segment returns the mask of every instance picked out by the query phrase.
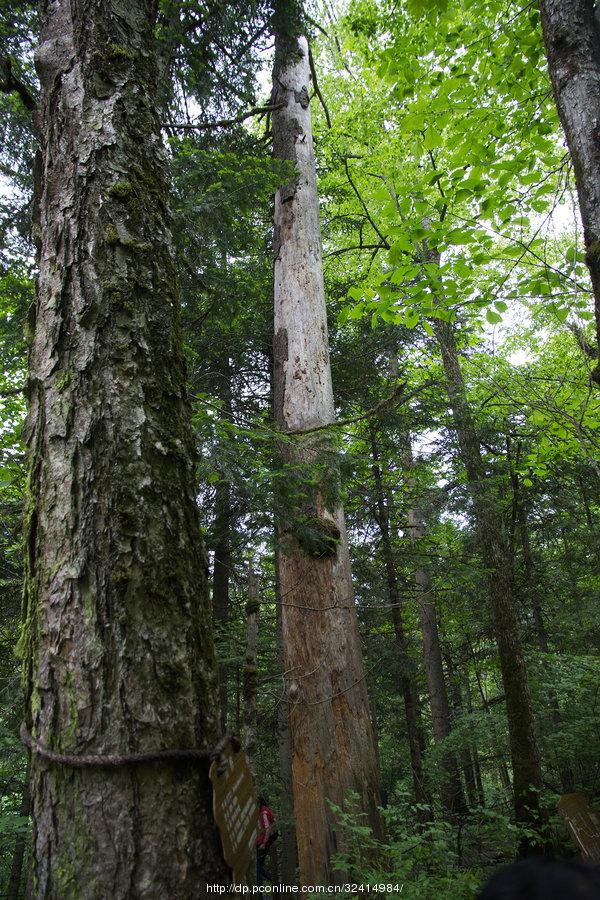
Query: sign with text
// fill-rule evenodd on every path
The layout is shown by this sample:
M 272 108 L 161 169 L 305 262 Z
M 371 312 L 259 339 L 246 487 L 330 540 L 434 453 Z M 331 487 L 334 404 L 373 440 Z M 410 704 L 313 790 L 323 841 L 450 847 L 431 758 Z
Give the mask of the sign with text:
M 244 881 L 250 865 L 254 863 L 256 856 L 256 842 L 258 831 L 258 809 L 252 778 L 245 755 L 242 751 L 234 752 L 230 746 L 224 753 L 220 760 L 212 763 L 209 771 L 209 775 L 213 788 L 213 807 L 214 817 L 220 832 L 224 858 L 233 871 L 235 881 L 239 884 Z
M 583 860 L 587 862 L 600 863 L 600 816 L 591 809 L 585 796 L 581 792 L 563 795 L 557 805 L 558 809 L 565 821 L 572 837 L 580 849 Z

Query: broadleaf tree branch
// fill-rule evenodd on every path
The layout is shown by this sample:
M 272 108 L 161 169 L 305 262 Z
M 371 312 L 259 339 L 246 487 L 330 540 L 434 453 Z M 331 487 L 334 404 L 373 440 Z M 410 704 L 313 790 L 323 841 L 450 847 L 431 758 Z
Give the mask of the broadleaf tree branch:
M 211 122 L 187 123 L 179 123 L 167 122 L 163 123 L 163 127 L 181 131 L 208 130 L 229 127 L 242 123 L 248 119 L 255 116 L 263 116 L 270 113 L 275 110 L 281 108 L 282 104 L 272 104 L 268 105 L 256 107 L 232 119 L 224 119 Z

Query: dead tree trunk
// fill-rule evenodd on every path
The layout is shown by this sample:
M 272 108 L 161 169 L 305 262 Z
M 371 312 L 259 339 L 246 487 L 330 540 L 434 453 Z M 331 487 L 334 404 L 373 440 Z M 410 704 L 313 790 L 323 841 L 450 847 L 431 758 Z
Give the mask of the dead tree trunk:
M 557 109 L 572 159 L 584 233 L 587 263 L 593 288 L 596 320 L 597 345 L 600 350 L 600 157 L 598 153 L 600 138 L 600 26 L 597 7 L 593 0 L 540 0 L 541 20 L 550 77 Z M 591 375 L 596 383 L 600 382 L 600 370 L 598 364 Z
M 444 676 L 441 646 L 439 637 L 437 612 L 431 580 L 428 572 L 424 566 L 418 565 L 415 571 L 415 582 L 420 618 L 424 657 L 431 711 L 434 740 L 437 745 L 442 746 L 451 733 L 452 727 L 450 709 Z M 467 809 L 455 754 L 447 749 L 443 749 L 441 759 L 442 776 L 441 789 L 442 804 L 449 818 L 467 814 Z M 419 510 L 414 506 L 408 510 L 408 523 L 412 545 L 417 548 L 425 536 L 425 526 Z M 404 458 L 404 469 L 409 474 L 414 464 L 410 448 Z M 409 486 L 414 487 L 409 476 Z
M 488 593 L 498 650 L 506 703 L 513 775 L 514 804 L 517 822 L 536 827 L 540 822 L 539 791 L 542 785 L 540 761 L 523 647 L 514 594 L 512 568 L 509 562 L 506 542 L 494 497 L 487 478 L 475 425 L 468 401 L 452 324 L 436 318 L 431 320 L 440 348 L 460 454 L 467 475 L 481 556 L 487 575 Z M 528 850 L 526 841 L 522 847 L 523 853 Z
M 341 835 L 329 802 L 342 806 L 349 791 L 357 792 L 359 808 L 378 837 L 382 832 L 378 809 L 378 772 L 353 594 L 343 511 L 338 492 L 335 459 L 317 431 L 282 441 L 283 455 L 290 467 L 308 467 L 313 475 L 310 496 L 293 505 L 279 529 L 279 571 L 283 609 L 282 624 L 290 724 L 295 817 L 301 882 L 306 885 L 342 884 L 345 874 L 332 871 L 331 858 L 340 848 Z M 283 433 L 297 433 L 332 422 L 334 413 L 323 280 L 319 213 L 309 100 L 308 42 L 293 29 L 282 28 L 288 4 L 281 4 L 274 71 L 273 141 L 275 158 L 293 163 L 298 174 L 276 192 L 275 204 L 274 261 L 274 419 Z
M 256 768 L 255 764 L 257 733 L 257 692 L 258 658 L 259 597 L 258 579 L 251 566 L 248 573 L 248 595 L 246 605 L 247 626 L 246 647 L 243 681 L 244 703 L 244 722 L 243 741 L 250 768 L 256 778 Z
M 193 462 L 194 452 L 178 313 L 178 288 L 169 229 L 168 193 L 160 138 L 153 33 L 157 5 L 149 0 L 92 4 L 77 0 L 43 4 L 41 43 L 35 56 L 43 93 L 40 123 L 44 164 L 40 212 L 39 284 L 30 360 L 27 438 L 30 460 L 30 493 L 26 526 L 26 576 L 22 649 L 24 659 L 28 725 L 38 742 L 51 749 L 72 754 L 114 754 L 186 747 L 212 748 L 219 734 L 219 723 L 206 556 L 200 537 Z M 229 881 L 213 825 L 211 790 L 205 765 L 175 763 L 79 769 L 47 763 L 35 753 L 31 762 L 33 897 L 46 900 L 156 896 L 197 897 L 208 883 Z

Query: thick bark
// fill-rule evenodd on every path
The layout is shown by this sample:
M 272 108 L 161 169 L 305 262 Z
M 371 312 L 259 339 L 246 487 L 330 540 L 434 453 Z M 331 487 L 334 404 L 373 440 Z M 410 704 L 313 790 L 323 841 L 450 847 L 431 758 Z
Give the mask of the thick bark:
M 257 694 L 258 660 L 259 596 L 258 579 L 251 566 L 248 573 L 248 596 L 246 604 L 247 629 L 246 634 L 246 648 L 243 681 L 244 703 L 244 719 L 243 742 L 251 772 L 256 776 L 255 760 L 257 741 Z
M 21 894 L 21 888 L 23 864 L 27 839 L 27 833 L 25 831 L 18 833 L 15 843 L 11 865 L 6 900 L 17 900 Z M 30 812 L 30 802 L 29 787 L 27 783 L 23 789 L 23 794 L 20 809 L 20 816 L 25 817 L 29 816 Z
M 226 478 L 222 478 L 216 483 L 215 490 L 214 537 L 213 542 L 214 557 L 213 568 L 212 596 L 213 616 L 218 636 L 222 641 L 226 634 L 229 617 L 232 517 L 231 488 Z M 223 404 L 223 415 L 230 419 L 232 407 L 230 359 L 226 358 L 223 362 L 220 375 L 219 394 Z M 221 713 L 221 726 L 224 731 L 227 723 L 228 691 L 228 670 L 225 664 L 219 662 L 218 669 L 219 693 L 219 702 Z
M 147 0 L 96 5 L 74 0 L 44 4 L 42 39 L 35 58 L 42 86 L 43 190 L 40 203 L 40 269 L 35 328 L 30 355 L 28 441 L 30 457 L 30 499 L 26 527 L 26 578 L 23 639 L 29 728 L 44 746 L 67 753 L 112 754 L 183 747 L 211 748 L 219 735 L 219 724 L 205 552 L 201 543 L 195 495 L 192 437 L 178 315 L 178 289 L 169 230 L 168 196 L 157 115 L 153 35 L 155 4 Z M 213 821 L 206 765 L 159 764 L 111 769 L 73 769 L 50 764 L 32 756 L 33 871 L 31 896 L 52 899 L 197 897 L 206 883 L 228 881 Z
M 468 402 L 452 324 L 435 318 L 432 322 L 441 351 L 458 443 L 471 494 L 481 556 L 486 572 L 489 599 L 497 644 L 506 703 L 512 766 L 515 813 L 518 822 L 535 826 L 540 823 L 539 792 L 542 785 L 540 760 L 523 647 L 517 614 L 511 565 L 496 502 L 486 474 L 476 428 Z M 523 853 L 528 850 L 526 842 L 522 846 Z
M 420 619 L 424 658 L 432 718 L 432 727 L 435 743 L 442 746 L 452 731 L 452 724 L 444 674 L 441 647 L 439 637 L 437 612 L 431 580 L 428 571 L 422 566 L 418 566 L 415 571 L 415 583 Z M 455 754 L 445 748 L 442 752 L 441 761 L 442 774 L 441 791 L 442 804 L 449 818 L 468 813 Z M 421 542 L 425 534 L 425 526 L 418 508 L 412 508 L 407 511 L 411 543 L 415 546 Z M 405 455 L 404 464 L 405 468 L 408 473 L 414 464 L 410 451 Z
M 388 592 L 398 656 L 398 677 L 404 704 L 415 800 L 420 806 L 429 802 L 425 786 L 423 760 L 425 745 L 416 677 L 413 664 L 410 660 L 402 615 L 402 609 L 396 568 L 391 541 L 389 515 L 384 494 L 379 450 L 375 428 L 371 425 L 369 430 L 372 458 L 372 467 L 378 523 L 385 566 Z
M 310 466 L 318 481 L 302 508 L 291 510 L 285 522 L 280 522 L 279 574 L 283 607 L 282 626 L 290 725 L 295 814 L 301 883 L 308 885 L 342 884 L 345 874 L 332 870 L 331 857 L 341 849 L 342 836 L 329 802 L 342 806 L 349 791 L 358 793 L 358 809 L 378 837 L 383 832 L 378 811 L 378 774 L 353 593 L 343 511 L 336 488 L 337 480 L 335 462 L 325 442 L 314 437 L 282 441 L 284 457 L 289 464 Z M 274 410 L 276 422 L 283 432 L 296 432 L 333 421 L 334 411 L 324 294 L 319 216 L 309 97 L 308 45 L 305 39 L 277 33 L 273 101 L 280 106 L 273 114 L 274 157 L 294 163 L 298 174 L 275 194 L 274 268 L 275 333 L 274 342 Z
M 597 149 L 600 144 L 600 22 L 594 0 L 540 0 L 541 20 L 550 76 L 556 105 L 573 163 L 584 234 L 586 261 L 590 273 L 594 296 L 598 348 L 600 348 L 600 156 Z M 600 369 L 597 365 L 591 376 L 597 384 L 600 380 Z

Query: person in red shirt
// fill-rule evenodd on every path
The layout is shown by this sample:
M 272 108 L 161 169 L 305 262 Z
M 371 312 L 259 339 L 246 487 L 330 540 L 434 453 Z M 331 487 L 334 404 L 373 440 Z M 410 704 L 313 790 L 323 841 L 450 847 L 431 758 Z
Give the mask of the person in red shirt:
M 256 876 L 257 886 L 263 885 L 265 879 L 273 883 L 273 879 L 271 875 L 264 867 L 266 856 L 275 838 L 271 827 L 274 820 L 274 815 L 265 796 L 261 794 L 258 798 L 259 814 L 259 832 L 257 840 L 257 874 Z

